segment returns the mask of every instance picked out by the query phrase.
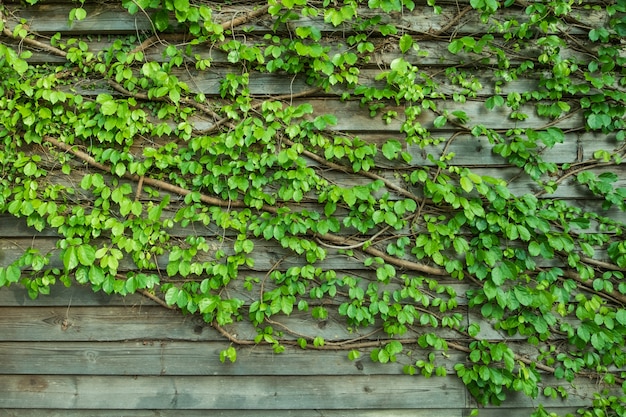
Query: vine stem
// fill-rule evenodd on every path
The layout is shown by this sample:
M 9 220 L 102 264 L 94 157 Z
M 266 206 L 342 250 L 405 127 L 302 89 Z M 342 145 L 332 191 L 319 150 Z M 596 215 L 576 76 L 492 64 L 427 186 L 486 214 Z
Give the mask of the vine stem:
M 21 38 L 14 36 L 12 32 L 7 28 L 6 24 L 6 20 L 3 15 L 1 10 L 0 13 L 0 21 L 5 22 L 2 32 L 4 35 L 12 39 L 17 39 L 26 44 L 33 47 L 38 48 L 51 53 L 59 56 L 65 58 L 67 57 L 67 52 L 53 46 L 28 37 Z
M 138 292 L 147 298 L 155 302 L 161 306 L 166 308 L 170 310 L 178 310 L 176 307 L 168 305 L 164 300 L 146 290 L 142 289 L 138 289 L 137 292 Z
M 361 247 L 369 243 L 374 243 L 375 239 L 387 231 L 392 226 L 386 226 L 370 238 L 364 241 L 350 245 L 346 246 L 334 245 L 327 244 L 317 237 L 316 236 L 316 241 L 321 245 L 332 249 L 345 250 L 356 249 Z
M 380 257 L 388 263 L 409 270 L 437 276 L 445 276 L 449 274 L 444 269 L 410 261 L 393 257 L 383 251 L 370 246 L 361 248 L 362 251 L 376 257 Z M 349 238 L 328 234 L 318 235 L 318 237 L 324 240 L 329 241 L 335 244 L 342 245 L 348 244 L 350 246 L 355 245 L 359 245 L 361 242 Z
M 543 364 L 539 362 L 534 362 L 530 359 L 524 357 L 515 353 L 514 354 L 514 359 L 527 365 L 536 367 L 536 368 L 552 374 L 555 374 L 556 369 L 547 365 Z M 464 352 L 469 354 L 473 351 L 470 348 L 454 342 L 446 341 L 447 345 L 458 351 Z
M 585 289 L 602 297 L 623 304 L 621 305 L 626 305 L 626 295 L 617 292 L 609 293 L 605 291 L 598 291 L 594 289 L 592 285 L 587 281 L 581 278 L 579 274 L 573 271 L 568 270 L 564 271 L 564 275 L 569 278 L 573 279 L 584 287 Z

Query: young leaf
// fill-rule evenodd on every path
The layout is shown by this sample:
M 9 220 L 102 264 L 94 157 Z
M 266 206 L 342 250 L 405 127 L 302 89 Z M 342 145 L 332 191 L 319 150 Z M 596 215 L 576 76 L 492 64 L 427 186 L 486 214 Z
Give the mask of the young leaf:
M 399 44 L 400 49 L 403 54 L 410 50 L 413 45 L 413 39 L 409 34 L 405 34 L 400 37 Z

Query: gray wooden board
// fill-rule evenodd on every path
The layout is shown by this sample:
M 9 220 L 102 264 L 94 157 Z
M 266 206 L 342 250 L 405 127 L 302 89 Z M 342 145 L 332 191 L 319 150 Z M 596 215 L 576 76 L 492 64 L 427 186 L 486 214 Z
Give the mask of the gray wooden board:
M 217 332 L 209 328 L 198 316 L 184 316 L 178 312 L 158 307 L 137 306 L 133 307 L 107 307 L 89 308 L 68 306 L 64 308 L 58 307 L 35 307 L 1 308 L 0 326 L 3 330 L 0 334 L 0 341 L 112 341 L 153 339 L 176 340 L 225 340 Z
M 474 166 L 491 165 L 508 165 L 507 161 L 501 156 L 492 151 L 494 145 L 484 136 L 477 137 L 466 134 L 456 135 L 452 141 L 447 140 L 455 133 L 443 132 L 434 136 L 445 139 L 441 144 L 422 147 L 418 145 L 408 144 L 406 148 L 413 158 L 409 165 L 416 166 L 432 166 L 436 165 L 426 155 L 432 155 L 436 160 L 440 157 L 445 149 L 447 155 L 455 154 L 448 163 L 452 165 L 462 165 L 474 170 Z M 606 150 L 610 151 L 620 144 L 613 138 L 604 134 L 581 133 L 570 133 L 565 135 L 564 141 L 555 145 L 551 148 L 537 148 L 538 154 L 544 161 L 560 164 L 580 162 L 593 158 L 593 153 L 598 150 Z M 360 138 L 370 142 L 367 136 L 359 135 Z M 383 165 L 385 160 L 380 160 Z M 402 140 L 399 136 L 396 140 Z M 393 164 L 389 168 L 394 168 Z
M 463 53 L 453 54 L 448 51 L 448 37 L 440 41 L 432 40 L 418 40 L 420 52 L 412 51 L 403 54 L 397 45 L 391 44 L 384 39 L 370 39 L 375 46 L 376 51 L 372 54 L 372 58 L 364 68 L 374 69 L 398 58 L 402 58 L 421 69 L 428 67 L 436 67 L 441 68 L 458 65 L 465 66 L 471 66 L 473 72 L 477 73 L 477 68 L 486 68 L 490 70 L 497 65 L 497 60 L 491 55 L 480 55 L 472 53 Z M 215 44 L 204 44 L 196 45 L 192 48 L 193 54 L 210 61 L 212 66 L 231 66 L 227 58 L 227 53 L 222 52 Z M 514 67 L 529 59 L 535 59 L 543 52 L 538 46 L 526 46 L 520 48 L 515 56 L 510 58 L 510 66 Z M 42 52 L 35 48 L 30 48 L 33 54 L 26 60 L 33 64 L 51 64 L 68 62 L 62 57 Z M 337 54 L 345 53 L 349 48 L 336 38 L 326 38 L 319 41 L 321 45 L 329 48 L 327 54 L 331 57 Z M 159 44 L 151 47 L 144 52 L 145 59 L 152 61 L 164 62 L 170 59 L 163 53 L 168 43 L 164 41 L 165 45 Z M 590 59 L 589 55 L 570 48 L 562 47 L 559 54 L 565 59 L 573 60 L 581 65 L 588 63 Z M 96 53 L 110 48 L 112 41 L 81 37 L 89 46 L 89 50 Z M 263 33 L 251 33 L 246 35 L 249 44 L 263 45 L 267 43 L 263 39 Z M 7 45 L 18 45 L 16 41 L 8 40 Z M 137 32 L 133 31 L 126 36 L 135 36 Z M 190 66 L 194 66 L 193 61 L 189 61 Z M 137 41 L 137 47 L 141 42 Z
M 399 116 L 387 123 L 380 117 L 371 117 L 368 106 L 361 105 L 360 100 L 352 100 L 340 101 L 333 97 L 313 97 L 309 98 L 295 98 L 289 102 L 294 106 L 310 105 L 313 112 L 304 118 L 312 119 L 317 116 L 332 114 L 338 119 L 336 124 L 328 127 L 329 131 L 338 131 L 356 135 L 377 133 L 381 134 L 397 135 L 405 121 L 404 112 L 404 107 L 392 105 L 386 107 L 383 111 L 395 111 Z M 515 128 L 524 129 L 529 128 L 541 130 L 549 126 L 557 127 L 564 130 L 573 129 L 579 129 L 584 126 L 584 118 L 580 111 L 557 120 L 537 116 L 533 104 L 520 106 L 520 111 L 528 114 L 528 118 L 522 121 L 510 119 L 511 110 L 505 106 L 490 110 L 485 107 L 484 101 L 478 100 L 472 100 L 462 103 L 437 99 L 433 101 L 440 112 L 447 111 L 451 113 L 457 111 L 464 112 L 469 120 L 469 124 L 479 123 L 487 128 L 496 129 L 511 129 Z M 428 109 L 424 109 L 414 121 L 432 132 L 434 137 L 438 137 L 438 132 L 449 131 L 449 128 L 443 129 L 434 126 L 434 121 L 439 115 Z M 193 117 L 188 120 L 199 131 L 210 129 L 213 124 L 213 120 L 197 117 Z
M 184 315 L 177 311 L 169 310 L 159 306 L 109 307 L 70 307 L 0 307 L 0 326 L 3 330 L 0 334 L 0 341 L 98 341 L 103 342 L 133 340 L 137 341 L 152 340 L 221 341 L 226 339 L 197 315 Z M 325 320 L 313 320 L 310 313 L 295 311 L 289 316 L 275 316 L 273 327 L 278 332 L 286 328 L 298 334 L 312 337 L 321 336 L 328 342 L 352 341 L 361 338 L 376 340 L 387 337 L 380 327 L 368 327 L 350 328 L 343 317 L 329 314 L 329 318 Z M 242 340 L 252 340 L 259 334 L 250 322 L 244 320 L 223 326 L 229 333 Z M 416 331 L 410 331 L 401 337 L 406 340 L 416 340 L 419 334 L 434 331 L 431 327 L 416 327 Z M 452 339 L 463 339 L 464 336 L 450 329 L 439 328 L 436 333 L 441 337 Z M 296 338 L 287 334 L 284 339 L 296 340 Z
M 0 417 L 39 417 L 43 415 L 50 417 L 83 417 L 87 416 L 96 417 L 469 417 L 470 409 L 396 409 L 392 408 L 367 410 L 363 409 L 340 410 L 324 409 L 319 406 L 311 410 L 175 410 L 72 410 L 40 409 L 36 410 L 14 409 L 0 409 Z M 512 413 L 505 416 L 509 417 L 528 417 L 531 411 L 525 410 L 502 410 Z M 502 415 L 491 414 L 495 417 L 501 417 Z
M 313 111 L 312 116 L 328 114 L 334 114 L 337 118 L 337 125 L 331 126 L 331 130 L 361 134 L 370 134 L 376 132 L 398 132 L 405 120 L 403 107 L 389 106 L 388 110 L 397 112 L 398 118 L 387 123 L 380 118 L 372 118 L 369 113 L 369 109 L 357 100 L 339 101 L 333 98 L 297 98 L 292 100 L 294 106 L 305 104 L 311 104 Z M 511 110 L 505 107 L 501 107 L 489 110 L 485 107 L 484 102 L 479 100 L 460 103 L 450 101 L 434 100 L 439 110 L 451 112 L 460 111 L 464 112 L 472 123 L 478 122 L 488 128 L 498 129 L 525 128 L 540 129 L 544 126 L 554 126 L 563 129 L 577 129 L 584 125 L 583 117 L 579 111 L 563 119 L 556 121 L 538 116 L 531 105 L 521 106 L 520 111 L 525 112 L 529 116 L 526 120 L 518 121 L 508 118 Z M 437 133 L 433 121 L 439 116 L 430 110 L 425 110 L 414 120 L 426 128 Z M 198 129 L 209 128 L 212 124 L 208 120 L 204 124 L 199 121 L 195 123 Z
M 0 307 L 68 307 L 126 306 L 149 305 L 157 305 L 152 300 L 137 294 L 131 294 L 124 296 L 114 294 L 108 295 L 101 291 L 94 293 L 89 285 L 82 285 L 74 283 L 71 287 L 67 288 L 62 284 L 58 283 L 51 286 L 50 295 L 41 295 L 35 299 L 31 299 L 25 289 L 18 284 L 10 287 L 0 288 Z M 244 274 L 259 279 L 259 284 L 255 284 L 251 291 L 244 288 L 244 279 L 232 280 L 228 286 L 228 297 L 244 299 L 247 306 L 251 300 L 259 297 L 262 285 L 263 291 L 268 292 L 277 287 L 271 279 L 266 279 L 265 275 L 258 274 Z M 468 305 L 464 292 L 473 287 L 465 282 L 452 281 L 448 283 L 437 280 L 455 289 L 457 296 L 457 300 L 460 306 Z M 343 273 L 339 271 L 338 277 L 341 278 L 345 275 L 355 276 L 359 279 L 358 286 L 365 289 L 371 282 L 377 282 L 374 272 L 357 274 Z M 378 282 L 380 292 L 385 291 L 392 292 L 400 287 L 401 279 L 393 280 L 388 285 Z M 341 294 L 342 288 L 338 286 L 339 293 L 330 301 L 324 301 L 324 305 L 331 307 L 337 306 L 346 299 L 345 295 Z M 427 294 L 431 294 L 426 283 L 422 291 Z M 315 305 L 315 300 L 309 300 L 311 305 Z M 302 297 L 308 299 L 308 293 Z M 439 297 L 446 299 L 444 294 Z
M 530 417 L 541 402 L 542 401 L 537 401 L 536 405 L 525 408 L 508 408 L 510 407 L 506 402 L 501 407 L 495 408 L 479 408 L 479 412 L 478 417 Z M 556 413 L 557 416 L 575 415 L 580 408 L 581 407 L 572 407 L 552 405 L 544 408 L 547 413 Z M 463 415 L 463 417 L 470 417 L 472 412 L 468 410 Z
M 279 378 L 270 376 L 198 376 L 170 377 L 80 376 L 8 375 L 0 378 L 0 392 L 4 393 L 0 401 L 0 408 L 58 408 L 115 409 L 119 408 L 140 409 L 234 409 L 245 410 L 268 409 L 315 409 L 323 405 L 328 408 L 339 409 L 370 408 L 376 409 L 395 408 L 439 408 L 443 404 L 452 408 L 466 408 L 467 396 L 461 381 L 455 377 L 444 377 L 427 379 L 400 375 L 380 375 L 364 377 L 350 376 L 283 376 Z
M 141 12 L 131 16 L 120 6 L 113 4 L 92 4 L 88 2 L 83 6 L 87 13 L 86 19 L 68 23 L 69 12 L 73 6 L 65 4 L 40 4 L 23 9 L 13 6 L 8 8 L 14 15 L 27 20 L 32 31 L 44 33 L 94 33 L 92 34 L 151 32 L 153 28 L 146 15 Z M 442 3 L 440 15 L 432 13 L 432 7 L 418 1 L 414 10 L 388 13 L 361 8 L 357 14 L 364 17 L 382 16 L 381 23 L 395 24 L 400 30 L 417 35 L 435 34 L 448 26 L 449 22 L 454 21 L 460 10 L 460 4 L 453 5 Z M 454 30 L 455 34 L 465 35 L 479 33 L 485 28 L 478 11 L 473 10 L 463 16 L 459 23 L 446 31 Z M 324 22 L 323 16 L 315 18 L 305 18 L 289 22 L 289 29 L 293 30 L 300 26 L 311 26 L 332 34 L 340 30 L 349 30 L 348 25 L 342 25 L 338 28 Z M 235 7 L 225 4 L 213 9 L 216 22 L 226 22 L 254 9 L 248 6 L 242 7 Z M 605 12 L 579 8 L 576 13 L 577 18 L 590 26 L 604 26 L 609 18 Z M 528 17 L 521 8 L 508 8 L 498 14 L 499 19 L 514 19 L 520 23 L 528 21 Z M 266 15 L 245 26 L 257 31 L 269 31 L 274 21 Z M 586 31 L 575 26 L 567 28 L 569 35 L 586 35 Z M 8 25 L 12 30 L 16 23 L 12 18 Z M 428 14 L 428 19 L 419 18 Z M 288 29 L 282 26 L 283 30 Z
M 296 376 L 319 375 L 401 375 L 403 366 L 412 362 L 407 356 L 399 355 L 398 362 L 382 364 L 370 361 L 369 354 L 372 348 L 362 349 L 362 357 L 354 361 L 349 360 L 347 350 L 335 351 L 303 350 L 297 347 L 286 346 L 284 353 L 275 354 L 270 346 L 262 345 L 247 347 L 237 347 L 237 361 L 221 363 L 219 357 L 221 351 L 231 346 L 231 342 L 187 342 L 154 340 L 142 342 L 5 342 L 0 342 L 0 375 L 15 374 L 103 375 L 246 375 L 292 375 Z M 450 374 L 454 374 L 453 364 L 465 361 L 467 354 L 450 350 L 445 358 L 441 353 L 437 353 L 437 365 L 445 366 Z M 427 358 L 429 352 L 411 347 L 411 357 L 414 361 Z
M 26 238 L 38 240 L 45 238 L 59 238 L 57 232 L 51 228 L 46 228 L 40 232 L 33 228 L 27 226 L 25 218 L 15 218 L 7 214 L 0 214 L 0 241 Z M 193 222 L 184 227 L 179 223 L 175 223 L 173 227 L 167 230 L 168 234 L 172 237 L 185 237 L 189 235 L 210 237 L 215 236 L 234 237 L 240 232 L 229 229 L 225 230 L 213 224 L 205 225 L 198 222 Z M 622 223 L 626 223 L 626 213 L 615 206 L 608 209 L 602 207 L 603 201 L 589 198 L 582 198 L 574 200 L 561 200 L 570 206 L 579 208 L 584 212 L 591 212 L 596 213 L 600 216 L 609 218 Z M 173 218 L 178 201 L 171 201 L 172 206 L 171 210 L 164 210 L 162 218 Z M 300 203 L 297 209 L 305 209 L 311 211 L 319 210 L 320 206 L 316 204 L 306 203 Z M 362 237 L 367 235 L 350 228 L 343 229 L 339 234 L 349 236 L 358 235 Z M 348 212 L 339 208 L 334 217 L 342 224 Z M 421 224 L 413 224 L 412 233 L 425 233 L 426 231 Z M 592 223 L 588 232 L 601 232 L 598 228 Z M 412 232 L 408 229 L 398 231 L 399 234 Z M 0 264 L 3 264 L 3 257 L 0 251 Z M 6 257 L 5 262 L 9 261 Z
M 179 410 L 65 410 L 43 409 L 34 410 L 16 409 L 0 409 L 0 417 L 38 417 L 42 415 L 49 417 L 84 417 L 88 415 L 92 417 L 471 417 L 472 408 L 460 409 L 383 409 L 367 410 L 363 409 L 345 410 L 333 410 L 317 408 L 313 410 Z M 513 408 L 501 407 L 497 409 L 480 409 L 479 417 L 529 417 L 534 410 L 533 408 Z M 578 409 L 577 407 L 549 407 L 545 409 L 549 413 L 556 413 L 561 416 L 568 414 L 575 415 Z
M 62 283 L 58 283 L 51 286 L 50 294 L 46 295 L 41 295 L 35 299 L 30 298 L 26 289 L 17 284 L 10 287 L 6 287 L 0 288 L 0 306 L 5 307 L 16 307 L 20 306 L 31 307 L 64 307 L 90 306 L 94 307 L 99 306 L 120 306 L 157 305 L 155 302 L 139 294 L 129 294 L 123 297 L 115 294 L 109 295 L 101 291 L 94 293 L 89 285 L 81 285 L 74 282 L 68 289 Z
M 309 93 L 308 97 L 318 97 L 339 96 L 343 93 L 350 91 L 340 85 L 333 86 L 327 91 L 322 90 L 314 91 L 311 85 L 307 84 L 305 77 L 299 76 L 287 78 L 281 73 L 268 73 L 249 70 L 248 90 L 255 99 L 267 98 L 272 95 L 287 96 L 302 93 Z M 206 96 L 217 98 L 221 95 L 220 86 L 227 74 L 238 75 L 242 72 L 231 68 L 215 66 L 201 71 L 190 68 L 183 69 L 173 68 L 170 73 L 175 76 L 182 82 L 186 83 L 191 93 L 202 93 Z M 540 87 L 541 72 L 536 72 L 524 78 L 509 81 L 499 80 L 490 68 L 486 68 L 478 75 L 471 75 L 472 78 L 480 83 L 482 88 L 474 94 L 479 98 L 487 98 L 497 94 L 505 97 L 512 92 L 534 91 Z M 115 95 L 120 94 L 105 81 L 83 80 L 78 79 L 74 84 L 59 87 L 63 91 L 80 94 L 84 96 L 96 96 L 103 93 Z M 425 67 L 421 69 L 424 75 L 429 77 L 438 85 L 437 92 L 448 96 L 465 91 L 465 88 L 454 84 L 447 78 L 441 74 L 440 68 L 430 67 Z M 386 82 L 375 79 L 383 73 L 383 69 L 371 69 L 366 67 L 359 70 L 359 84 L 370 87 L 385 88 Z M 597 94 L 599 90 L 591 89 L 586 94 Z M 500 83 L 496 90 L 496 82 Z
M 255 261 L 252 267 L 241 267 L 240 270 L 269 271 L 278 267 L 285 270 L 293 266 L 302 266 L 308 264 L 304 255 L 299 255 L 289 249 L 285 249 L 274 243 L 262 240 L 253 239 L 255 250 L 248 256 Z M 43 238 L 35 240 L 21 239 L 0 240 L 0 266 L 7 266 L 17 259 L 24 253 L 24 249 L 32 246 L 37 248 L 43 254 L 51 253 L 49 268 L 63 268 L 63 263 L 60 257 L 61 250 L 56 248 L 57 238 Z M 329 248 L 324 248 L 327 254 L 325 259 L 313 264 L 325 270 L 332 269 L 346 270 L 353 269 L 371 269 L 365 266 L 362 261 L 342 254 L 337 249 Z M 210 262 L 215 261 L 215 251 L 222 248 L 227 256 L 234 253 L 230 244 L 220 245 L 219 239 L 207 239 L 210 246 L 209 252 L 198 253 L 194 260 L 198 262 Z M 132 259 L 127 256 L 120 260 L 118 272 L 138 270 Z M 158 267 L 164 275 L 169 255 L 165 254 L 156 258 Z M 103 238 L 90 243 L 94 245 L 104 244 Z M 225 259 L 219 262 L 224 263 Z
M 369 408 L 375 409 L 396 408 L 413 408 L 430 409 L 439 407 L 443 404 L 453 408 L 465 408 L 471 406 L 471 402 L 460 379 L 454 376 L 428 378 L 399 375 L 371 375 L 366 377 L 334 375 L 318 376 L 205 376 L 87 376 L 7 375 L 0 378 L 0 390 L 4 395 L 0 402 L 1 408 L 59 408 L 114 409 L 119 408 L 142 409 L 264 409 L 314 409 L 323 403 L 327 408 L 340 409 Z M 564 386 L 570 394 L 566 400 L 541 397 L 534 399 L 515 392 L 509 392 L 505 405 L 512 408 L 533 408 L 541 404 L 550 407 L 584 407 L 589 405 L 589 394 L 603 389 L 593 381 L 577 380 L 574 386 Z

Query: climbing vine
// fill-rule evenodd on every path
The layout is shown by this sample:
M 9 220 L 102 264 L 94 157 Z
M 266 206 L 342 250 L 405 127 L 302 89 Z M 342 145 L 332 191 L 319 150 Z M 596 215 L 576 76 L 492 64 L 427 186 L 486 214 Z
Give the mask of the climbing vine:
M 138 292 L 167 307 L 199 315 L 233 343 L 219 358 L 235 362 L 239 345 L 269 344 L 277 353 L 288 347 L 345 350 L 352 361 L 365 353 L 375 362 L 403 361 L 405 373 L 432 377 L 456 373 L 480 405 L 506 403 L 507 394 L 518 391 L 537 399 L 565 397 L 576 378 L 592 378 L 598 390 L 580 416 L 625 416 L 626 244 L 623 237 L 626 190 L 623 186 L 626 121 L 626 1 L 474 0 L 460 2 L 395 0 L 345 1 L 274 0 L 237 6 L 190 0 L 123 0 L 119 10 L 149 22 L 150 30 L 106 39 L 37 33 L 19 13 L 39 2 L 27 0 L 28 5 L 0 4 L 2 37 L 0 45 L 0 213 L 59 235 L 55 250 L 39 251 L 36 241 L 11 263 L 0 266 L 0 287 L 21 283 L 32 297 L 48 293 L 54 283 L 89 285 L 95 291 L 124 295 Z M 451 151 L 460 137 L 483 144 L 497 165 L 516 168 L 512 177 L 488 173 Z M 349 328 L 371 330 L 377 337 L 326 341 L 315 329 L 330 316 L 341 317 Z M 270 76 L 306 87 L 288 94 L 262 94 L 251 88 L 255 78 Z M 587 135 L 600 144 L 589 153 L 581 146 L 570 162 L 555 162 L 546 155 Z M 389 137 L 375 139 L 346 127 L 355 116 L 376 120 Z M 299 312 L 310 315 L 310 331 L 289 328 L 280 318 Z M 228 327 L 239 321 L 249 321 L 259 332 L 255 339 L 239 339 Z M 89 3 L 75 2 L 67 15 L 70 26 L 89 18 Z M 560 192 L 567 186 L 599 204 L 582 205 Z M 212 93 L 200 87 L 204 76 L 220 74 Z M 467 354 L 447 369 L 445 358 L 450 350 Z M 431 20 L 442 23 L 425 29 L 405 23 Z M 35 64 L 36 53 L 55 57 L 55 63 Z M 514 190 L 517 177 L 533 185 L 529 191 Z M 502 114 L 498 127 L 485 122 L 483 115 Z M 532 416 L 554 415 L 539 405 Z M 345 267 L 328 267 L 331 254 Z M 279 254 L 264 268 L 268 251 Z M 319 98 L 337 105 L 320 109 Z

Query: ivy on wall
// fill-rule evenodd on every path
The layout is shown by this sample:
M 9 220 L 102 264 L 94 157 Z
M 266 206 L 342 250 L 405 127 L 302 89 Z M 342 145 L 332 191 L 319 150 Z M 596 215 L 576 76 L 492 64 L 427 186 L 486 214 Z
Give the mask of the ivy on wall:
M 0 49 L 0 213 L 24 219 L 32 229 L 58 232 L 61 267 L 34 245 L 12 264 L 0 267 L 0 287 L 20 283 L 34 296 L 48 293 L 53 283 L 90 285 L 95 291 L 124 295 L 139 292 L 168 307 L 200 315 L 234 343 L 219 359 L 236 361 L 236 345 L 270 344 L 277 353 L 292 344 L 304 349 L 344 349 L 352 360 L 367 351 L 373 361 L 391 362 L 415 345 L 431 352 L 458 350 L 468 356 L 452 368 L 480 404 L 506 404 L 506 394 L 516 390 L 534 398 L 566 396 L 566 386 L 579 377 L 594 379 L 598 388 L 581 416 L 625 416 L 626 254 L 623 223 L 610 214 L 626 210 L 626 188 L 619 187 L 620 164 L 624 156 L 626 84 L 625 71 L 626 0 L 588 3 L 584 1 L 469 0 L 440 30 L 423 33 L 398 25 L 385 16 L 414 13 L 418 6 L 423 19 L 440 15 L 445 4 L 432 0 L 417 6 L 412 0 L 328 1 L 282 0 L 248 4 L 248 12 L 222 19 L 221 5 L 185 0 L 123 0 L 122 5 L 129 15 L 149 16 L 153 32 L 140 36 L 118 37 L 96 50 L 89 38 L 39 35 L 4 5 Z M 499 163 L 514 166 L 535 185 L 536 193 L 515 194 L 506 180 L 458 163 L 449 148 L 460 133 L 486 140 Z M 316 94 L 361 104 L 360 111 L 397 129 L 397 136 L 376 144 L 334 128 L 346 114 L 318 113 L 305 97 Z M 595 150 L 591 157 L 567 164 L 546 161 L 544 152 L 583 131 L 607 138 L 611 148 Z M 346 326 L 380 328 L 378 340 L 327 341 L 315 333 L 315 323 L 331 314 L 345 318 Z M 262 73 L 305 80 L 311 89 L 285 96 L 261 97 L 250 92 L 251 78 Z M 214 68 L 209 49 L 231 65 L 219 82 L 219 96 L 208 98 L 180 77 L 182 69 L 200 74 Z M 502 111 L 519 125 L 538 115 L 543 125 L 497 130 L 450 103 L 461 104 L 482 99 L 487 111 Z M 283 267 L 279 259 L 263 279 L 250 274 L 264 240 L 300 260 L 300 266 Z M 428 54 L 419 43 L 437 39 L 453 58 L 436 74 L 419 67 L 420 58 Z M 567 180 L 602 201 L 602 207 L 589 211 L 556 196 Z M 330 250 L 371 269 L 374 279 L 368 280 L 323 266 Z M 404 372 L 428 377 L 448 372 L 434 353 L 409 361 Z M 311 332 L 303 335 L 281 324 L 279 318 L 299 310 L 311 314 Z M 228 332 L 229 323 L 248 320 L 258 331 L 258 337 L 245 341 Z M 485 30 L 475 37 L 457 32 L 465 17 L 478 14 Z M 374 81 L 362 75 L 386 48 L 395 51 L 394 58 L 380 67 Z M 64 59 L 63 64 L 29 65 L 34 50 Z M 467 323 L 458 308 L 461 295 L 481 320 Z M 193 232 L 196 225 L 211 228 L 221 237 L 218 245 Z M 88 8 L 81 1 L 69 12 L 69 23 L 86 19 Z M 481 327 L 488 324 L 514 341 L 489 340 Z M 418 165 L 408 147 L 423 149 L 429 164 Z M 354 186 L 338 185 L 332 171 L 357 179 Z M 258 20 L 268 25 L 265 36 L 247 30 Z M 533 80 L 524 91 L 507 88 L 520 80 Z M 457 294 L 454 280 L 471 284 L 466 294 Z M 561 121 L 580 120 L 576 127 L 561 128 Z M 556 377 L 557 385 L 545 383 L 546 374 Z M 490 74 L 490 85 L 484 85 L 480 73 Z M 533 416 L 550 415 L 541 405 Z M 595 27 L 580 17 L 593 14 Z M 441 328 L 459 336 L 447 339 Z M 189 230 L 184 239 L 172 231 Z M 94 90 L 73 88 L 93 83 Z

